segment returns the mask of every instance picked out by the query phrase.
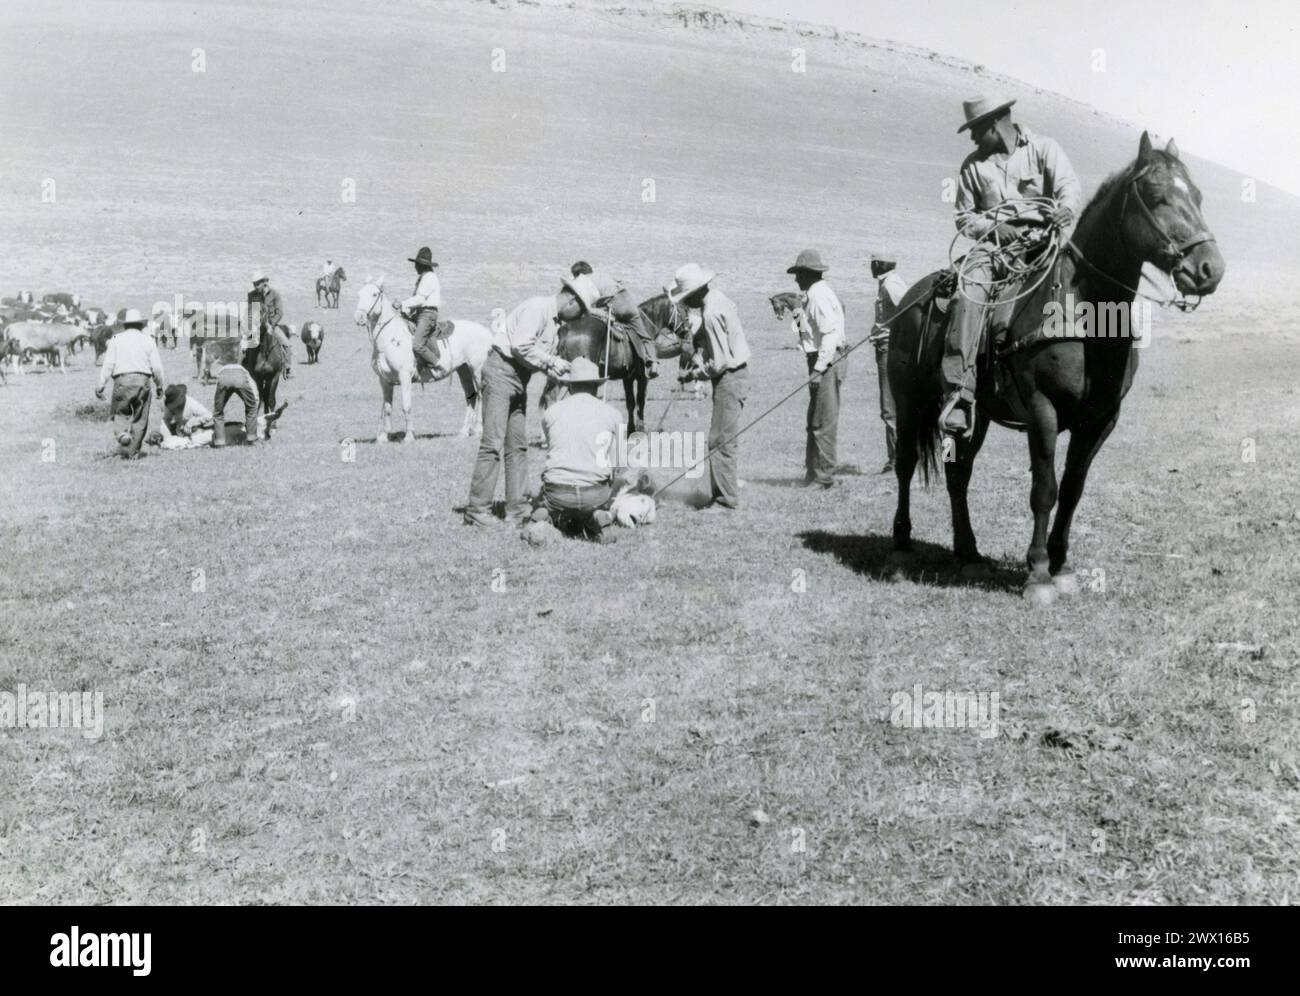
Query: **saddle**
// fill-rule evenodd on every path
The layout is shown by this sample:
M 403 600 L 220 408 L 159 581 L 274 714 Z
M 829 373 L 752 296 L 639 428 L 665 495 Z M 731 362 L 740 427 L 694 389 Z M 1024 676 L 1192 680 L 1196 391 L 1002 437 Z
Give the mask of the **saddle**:
M 1011 329 L 1015 315 L 1024 302 L 1009 306 L 1007 301 L 1020 292 L 1022 284 L 1014 283 L 1000 289 L 983 310 L 977 360 L 977 401 L 996 422 L 1021 431 L 1028 425 L 1028 414 L 1017 390 L 1009 360 L 1015 354 L 1043 339 L 1034 331 L 1013 341 Z M 899 305 L 898 313 L 917 305 L 922 308 L 923 322 L 917 344 L 916 363 L 921 367 L 929 357 L 936 361 L 943 353 L 953 299 L 958 292 L 958 276 L 955 270 L 949 269 L 931 274 L 912 287 Z

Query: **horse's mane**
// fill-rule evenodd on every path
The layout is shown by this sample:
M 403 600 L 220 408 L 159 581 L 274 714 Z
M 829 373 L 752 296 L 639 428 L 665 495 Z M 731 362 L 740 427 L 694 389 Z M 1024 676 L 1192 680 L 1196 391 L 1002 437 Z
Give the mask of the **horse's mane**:
M 1139 170 L 1139 160 L 1135 159 L 1125 167 L 1109 176 L 1101 183 L 1096 192 L 1084 208 L 1079 219 L 1080 226 L 1107 205 L 1116 189 L 1130 182 Z M 1191 181 L 1186 169 L 1179 159 L 1166 153 L 1162 150 L 1153 148 L 1150 153 L 1162 164 L 1171 168 L 1190 185 Z
M 1108 204 L 1112 195 L 1117 188 L 1130 181 L 1135 171 L 1137 163 L 1135 159 L 1122 169 L 1110 175 L 1101 183 L 1096 192 L 1086 205 L 1081 213 L 1078 224 L 1081 226 L 1094 215 L 1099 212 L 1104 205 Z

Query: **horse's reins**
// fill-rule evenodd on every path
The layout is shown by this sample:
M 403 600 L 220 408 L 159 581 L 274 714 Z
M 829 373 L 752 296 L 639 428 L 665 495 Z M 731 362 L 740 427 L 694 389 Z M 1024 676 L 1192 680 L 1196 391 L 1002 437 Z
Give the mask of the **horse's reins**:
M 372 326 L 371 338 L 373 347 L 377 344 L 378 338 L 383 329 L 395 319 L 399 315 L 394 308 L 393 314 L 381 324 L 376 326 Z M 384 295 L 382 289 L 376 288 L 376 298 L 374 303 L 367 309 L 366 318 L 370 319 L 377 309 L 381 308 L 384 299 Z

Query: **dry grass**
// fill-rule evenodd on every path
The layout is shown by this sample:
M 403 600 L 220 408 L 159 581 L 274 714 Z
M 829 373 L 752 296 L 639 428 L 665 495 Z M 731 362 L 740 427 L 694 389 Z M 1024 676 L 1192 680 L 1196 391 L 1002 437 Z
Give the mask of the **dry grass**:
M 506 531 L 485 535 L 457 523 L 475 446 L 449 437 L 359 450 L 346 464 L 326 424 L 369 420 L 374 401 L 341 335 L 318 368 L 300 367 L 282 432 L 268 449 L 162 454 L 133 465 L 100 458 L 107 430 L 76 411 L 89 374 L 30 377 L 7 391 L 11 419 L 0 456 L 14 472 L 2 551 L 9 566 L 0 685 L 103 690 L 108 720 L 98 743 L 69 732 L 10 731 L 0 743 L 12 787 L 4 804 L 2 897 L 15 902 L 677 901 L 696 902 L 1285 902 L 1295 897 L 1296 650 L 1287 593 L 1296 590 L 1296 500 L 1280 485 L 1298 471 L 1281 431 L 1262 430 L 1229 407 L 1208 420 L 1193 387 L 1214 370 L 1242 390 L 1258 366 L 1294 365 L 1289 345 L 1261 344 L 1224 354 L 1202 345 L 1157 345 L 1079 517 L 1078 566 L 1104 570 L 1106 587 L 1044 612 L 1027 612 L 1015 592 L 1027 527 L 1023 439 L 996 434 L 978 468 L 975 522 L 999 570 L 985 586 L 959 584 L 941 550 L 924 551 L 918 580 L 886 578 L 892 479 L 851 472 L 841 493 L 814 497 L 790 489 L 801 447 L 797 406 L 763 422 L 742 447 L 745 510 L 722 520 L 667 503 L 657 524 L 604 547 L 573 540 L 535 552 Z M 1003 715 L 1000 736 L 891 727 L 890 695 L 919 683 L 929 689 L 998 691 Z M 849 392 L 843 429 L 846 464 L 874 469 L 882 454 L 862 369 Z M 918 537 L 946 544 L 946 500 L 939 489 L 917 500 Z M 418 399 L 425 429 L 458 425 L 456 391 L 439 389 Z M 762 356 L 755 411 L 794 374 L 791 352 Z M 1254 401 L 1294 423 L 1295 395 L 1265 387 Z M 1240 462 L 1239 439 L 1257 432 L 1258 462 Z M 706 409 L 680 405 L 680 426 L 703 425 Z M 35 461 L 43 436 L 58 441 L 54 464 Z M 1241 721 L 1242 699 L 1255 701 L 1255 722 Z M 206 592 L 190 591 L 195 569 L 205 572 Z
M 322 361 L 285 385 L 290 407 L 270 448 L 165 453 L 130 465 L 101 457 L 109 439 L 84 356 L 68 376 L 37 374 L 1 387 L 0 686 L 103 691 L 105 735 L 0 729 L 0 900 L 11 902 L 484 902 L 1281 903 L 1297 899 L 1296 513 L 1297 341 L 1291 326 L 1297 203 L 1265 187 L 1247 204 L 1237 175 L 1199 162 L 1193 167 L 1230 273 L 1198 314 L 1163 323 L 1075 521 L 1075 565 L 1104 572 L 1105 588 L 1036 614 L 1016 594 L 1029 529 L 1025 441 L 999 431 L 977 465 L 972 512 L 993 580 L 964 586 L 949 568 L 947 502 L 941 487 L 913 502 L 920 571 L 897 581 L 885 569 L 894 482 L 874 474 L 884 458 L 870 357 L 854 357 L 840 432 L 846 486 L 833 496 L 800 493 L 803 410 L 796 400 L 743 441 L 744 511 L 727 519 L 696 514 L 681 494 L 650 527 L 602 547 L 574 541 L 535 551 L 511 535 L 473 533 L 458 524 L 476 444 L 447 436 L 461 424 L 457 386 L 416 392 L 418 442 L 407 448 L 360 443 L 346 464 L 338 441 L 374 438 L 379 396 L 350 313 L 361 277 L 385 269 L 401 285 L 416 246 L 434 244 L 449 317 L 480 318 L 551 286 L 573 258 L 613 268 L 648 296 L 690 258 L 719 270 L 755 345 L 753 412 L 802 379 L 802 363 L 765 304 L 805 244 L 825 252 L 857 339 L 872 308 L 867 255 L 883 245 L 911 278 L 940 263 L 953 228 L 942 185 L 969 148 L 953 132 L 962 99 L 985 84 L 945 61 L 806 38 L 809 72 L 790 73 L 790 36 L 684 29 L 571 10 L 380 2 L 260 8 L 256 46 L 242 4 L 123 2 L 99 20 L 70 4 L 0 10 L 0 66 L 5 67 L 3 289 L 78 289 L 92 305 L 146 307 L 156 299 L 231 300 L 255 267 L 272 271 L 292 322 L 319 317 L 327 329 Z M 1089 189 L 1134 153 L 1138 133 L 1049 94 L 1022 94 L 1025 121 L 1064 142 Z M 1001 734 L 894 728 L 890 696 L 914 687 L 999 693 Z M 316 312 L 312 284 L 324 255 L 348 267 L 340 312 Z M 704 429 L 708 410 L 677 402 L 665 429 Z M 51 31 L 76 47 L 78 72 L 47 56 Z M 35 196 L 49 175 L 59 181 L 57 206 Z M 191 47 L 207 50 L 206 73 L 190 72 Z M 489 71 L 495 47 L 508 52 L 508 73 Z M 411 58 L 411 37 L 429 38 L 430 57 Z M 341 179 L 356 180 L 357 202 L 340 201 Z M 173 376 L 189 372 L 188 357 L 166 355 Z M 155 52 L 149 73 L 121 71 Z

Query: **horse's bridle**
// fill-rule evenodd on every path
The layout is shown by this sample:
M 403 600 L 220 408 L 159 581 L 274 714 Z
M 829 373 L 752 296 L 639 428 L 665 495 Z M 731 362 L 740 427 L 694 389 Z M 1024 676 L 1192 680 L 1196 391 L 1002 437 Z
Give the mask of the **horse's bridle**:
M 370 319 L 377 309 L 381 307 L 384 296 L 382 289 L 377 287 L 375 302 L 367 309 L 366 318 Z M 381 325 L 376 326 L 371 334 L 372 343 L 377 342 L 379 336 L 383 329 L 398 315 L 395 310 L 393 315 Z
M 1124 227 L 1130 197 L 1136 202 L 1146 222 L 1164 242 L 1157 264 L 1173 284 L 1172 271 L 1183 261 L 1191 250 L 1203 244 L 1217 242 L 1215 236 L 1204 228 L 1181 242 L 1176 241 L 1158 220 L 1141 195 L 1138 183 L 1155 165 L 1149 164 L 1135 173 L 1126 186 L 1119 217 L 1120 240 L 1126 247 L 1131 249 Z M 1174 296 L 1166 300 L 1154 299 L 1137 288 L 1128 285 L 1093 264 L 1071 238 L 1066 245 L 1074 258 L 1097 275 L 1133 294 L 1164 306 L 1171 306 L 1185 312 L 1195 310 L 1203 300 L 1199 295 L 1193 300 L 1178 296 L 1180 292 L 1174 283 Z
M 1138 183 L 1152 168 L 1150 164 L 1135 173 L 1126 188 L 1120 216 L 1121 235 L 1123 239 L 1123 221 L 1127 214 L 1127 207 L 1130 196 L 1135 200 L 1143 216 L 1152 228 L 1164 242 L 1161 252 L 1161 260 L 1168 263 L 1162 268 L 1169 274 L 1178 266 L 1191 250 L 1200 245 L 1215 242 L 1215 236 L 1203 228 L 1182 242 L 1177 242 L 1161 224 L 1143 198 Z

